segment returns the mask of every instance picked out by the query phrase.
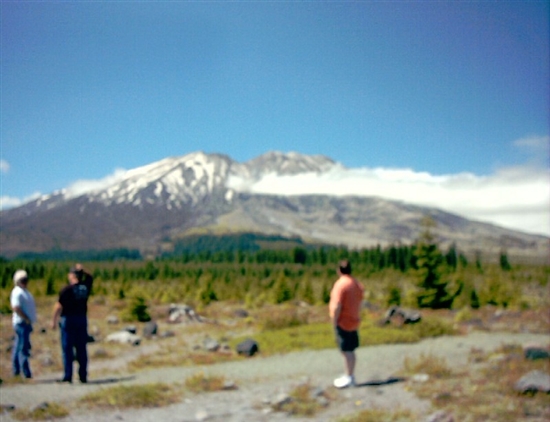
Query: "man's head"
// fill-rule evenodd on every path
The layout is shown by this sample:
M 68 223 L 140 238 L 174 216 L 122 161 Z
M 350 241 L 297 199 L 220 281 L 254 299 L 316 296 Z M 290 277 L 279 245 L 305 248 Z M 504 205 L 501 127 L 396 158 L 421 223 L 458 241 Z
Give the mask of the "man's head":
M 28 275 L 26 271 L 21 269 L 19 270 L 18 270 L 14 273 L 13 278 L 14 285 L 17 285 L 22 287 L 26 287 L 28 283 Z
M 68 279 L 70 284 L 77 284 L 80 280 L 80 279 L 79 275 L 81 270 L 80 270 L 75 267 L 71 267 L 68 274 Z
M 349 261 L 347 260 L 343 260 L 339 262 L 339 266 L 338 270 L 340 274 L 345 275 L 350 275 L 351 273 L 351 265 Z

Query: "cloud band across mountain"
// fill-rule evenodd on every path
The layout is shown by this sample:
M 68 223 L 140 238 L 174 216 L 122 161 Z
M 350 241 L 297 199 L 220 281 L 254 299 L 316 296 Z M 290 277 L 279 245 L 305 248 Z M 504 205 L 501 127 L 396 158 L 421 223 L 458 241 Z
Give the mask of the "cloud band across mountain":
M 259 194 L 286 195 L 321 194 L 343 196 L 375 196 L 407 203 L 432 207 L 459 214 L 469 218 L 531 233 L 550 235 L 550 172 L 546 169 L 523 167 L 502 169 L 489 176 L 479 176 L 469 173 L 463 173 L 452 175 L 433 175 L 408 169 L 365 168 L 351 169 L 336 166 L 325 173 L 309 173 L 287 176 L 269 174 L 254 182 L 238 177 L 231 177 L 227 186 L 237 191 Z

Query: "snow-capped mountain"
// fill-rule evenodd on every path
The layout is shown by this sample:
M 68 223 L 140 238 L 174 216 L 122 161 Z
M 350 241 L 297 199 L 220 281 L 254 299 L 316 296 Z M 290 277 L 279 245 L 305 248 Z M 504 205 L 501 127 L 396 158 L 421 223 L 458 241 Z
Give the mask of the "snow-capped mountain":
M 464 250 L 497 250 L 504 248 L 527 254 L 541 255 L 548 252 L 548 239 L 471 221 L 459 216 L 433 209 L 372 197 L 335 197 L 323 195 L 281 196 L 249 193 L 248 187 L 265 177 L 282 177 L 305 173 L 320 174 L 338 169 L 341 165 L 324 156 L 310 156 L 293 153 L 270 152 L 244 163 L 236 162 L 226 155 L 197 152 L 180 157 L 172 157 L 141 167 L 123 172 L 85 189 L 75 186 L 50 194 L 17 208 L 1 212 L 2 228 L 0 232 L 1 255 L 12 256 L 25 251 L 46 251 L 51 249 L 80 250 L 126 247 L 153 253 L 170 246 L 178 237 L 198 228 L 219 232 L 253 232 L 299 236 L 308 241 L 361 247 L 400 242 L 411 243 L 419 236 L 420 221 L 427 213 L 437 222 L 437 233 L 443 243 L 455 243 Z

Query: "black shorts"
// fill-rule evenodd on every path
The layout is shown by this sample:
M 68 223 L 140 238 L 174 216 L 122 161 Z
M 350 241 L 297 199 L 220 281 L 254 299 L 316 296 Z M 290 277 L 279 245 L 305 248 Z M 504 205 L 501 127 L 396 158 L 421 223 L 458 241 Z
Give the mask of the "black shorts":
M 359 347 L 359 338 L 357 330 L 353 331 L 347 331 L 337 326 L 336 329 L 336 339 L 339 349 L 343 352 L 351 352 L 355 350 L 355 349 Z

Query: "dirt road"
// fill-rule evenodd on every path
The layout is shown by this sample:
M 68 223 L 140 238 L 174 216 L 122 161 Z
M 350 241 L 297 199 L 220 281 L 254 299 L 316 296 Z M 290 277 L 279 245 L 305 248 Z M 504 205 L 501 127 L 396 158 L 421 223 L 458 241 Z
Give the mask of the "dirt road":
M 0 387 L 0 405 L 14 405 L 18 408 L 31 408 L 45 402 L 60 402 L 70 409 L 71 415 L 63 420 L 76 422 L 127 421 L 150 422 L 169 421 L 230 421 L 313 420 L 290 417 L 282 413 L 271 413 L 265 401 L 291 389 L 306 380 L 312 385 L 331 390 L 332 380 L 342 372 L 343 366 L 342 358 L 335 349 L 317 351 L 306 351 L 267 357 L 257 356 L 250 359 L 197 367 L 174 367 L 142 371 L 138 373 L 112 377 L 106 376 L 94 378 L 92 368 L 89 385 L 58 385 L 54 381 L 59 375 L 37 379 L 33 383 L 12 385 Z M 467 365 L 470 350 L 474 347 L 489 352 L 504 344 L 549 344 L 549 335 L 474 332 L 466 336 L 443 337 L 425 340 L 416 344 L 371 346 L 358 349 L 358 359 L 356 376 L 359 386 L 351 389 L 333 391 L 335 398 L 324 411 L 315 417 L 315 421 L 334 421 L 340 416 L 354 413 L 366 408 L 412 409 L 421 416 L 433 412 L 428 402 L 420 400 L 406 390 L 406 382 L 383 383 L 401 370 L 405 356 L 413 358 L 423 354 L 430 354 L 445 358 L 451 368 Z M 238 388 L 230 391 L 198 394 L 186 393 L 181 402 L 167 407 L 150 409 L 98 411 L 75 406 L 73 401 L 96 389 L 119 385 L 143 384 L 156 382 L 171 383 L 183 383 L 185 379 L 200 371 L 209 374 L 221 375 L 235 382 Z M 8 422 L 14 420 L 7 411 L 1 417 L 2 422 Z

